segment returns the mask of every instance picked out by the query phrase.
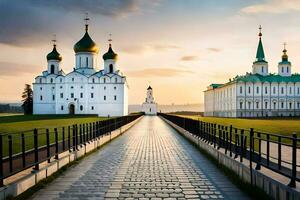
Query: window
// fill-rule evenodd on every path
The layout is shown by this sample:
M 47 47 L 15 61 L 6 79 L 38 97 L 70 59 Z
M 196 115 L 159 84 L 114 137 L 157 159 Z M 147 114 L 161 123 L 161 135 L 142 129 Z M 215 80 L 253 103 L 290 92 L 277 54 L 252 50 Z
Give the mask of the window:
M 42 79 L 40 77 L 39 82 L 42 83 Z
M 94 110 L 94 106 L 91 106 L 91 110 Z
M 256 87 L 256 92 L 258 95 L 259 91 L 259 87 Z
M 268 102 L 265 102 L 265 109 L 269 108 L 268 107 Z
M 72 78 L 72 82 L 74 82 L 74 78 Z
M 42 87 L 40 87 L 40 90 L 42 90 Z
M 52 79 L 51 77 L 50 82 L 53 83 L 53 78 Z
M 281 94 L 284 94 L 284 89 L 285 88 L 281 87 Z
M 94 89 L 93 85 L 91 88 L 92 89 Z
M 266 86 L 265 88 L 265 94 L 269 93 L 268 92 L 268 88 Z
M 106 83 L 106 79 L 105 78 L 103 79 L 104 83 Z
M 65 107 L 61 106 L 61 110 L 65 109 L 63 108 Z
M 251 88 L 249 86 L 248 88 L 248 92 L 250 95 L 251 91 Z
M 64 88 L 62 87 L 64 86 L 60 86 L 60 89 Z
M 80 105 L 80 110 L 83 111 L 83 107 L 84 106 Z
M 258 110 L 259 106 L 259 102 L 256 102 L 256 107 Z
M 113 64 L 110 64 L 109 67 L 109 73 L 113 73 Z
M 289 87 L 289 93 L 292 94 L 292 87 Z
M 104 86 L 104 90 L 106 90 L 106 86 Z
M 55 98 L 55 95 L 52 95 L 52 99 L 54 102 Z
M 262 65 L 262 69 L 261 67 L 262 70 L 262 73 L 264 73 L 264 67 Z
M 273 102 L 273 108 L 276 109 L 276 102 Z
M 83 98 L 83 93 L 80 93 L 80 98 Z
M 118 81 L 117 77 L 116 79 L 115 77 L 115 83 L 119 82 Z
M 297 102 L 297 107 L 299 110 L 300 106 L 300 102 Z
M 72 93 L 70 94 L 71 98 L 74 98 L 74 93 Z
M 115 100 L 117 100 L 117 96 L 115 94 L 114 99 Z
M 274 86 L 273 88 L 273 94 L 277 93 L 276 92 L 276 88 Z
M 289 102 L 289 109 L 292 109 L 292 104 L 293 103 Z
M 86 57 L 86 67 L 88 67 L 88 57 Z
M 104 100 L 106 100 L 106 96 L 104 96 Z
M 243 102 L 240 102 L 240 109 L 244 108 L 243 107 Z
M 282 66 L 281 70 L 283 74 L 284 72 L 284 68 Z
M 284 108 L 284 102 L 281 102 L 281 108 Z
M 114 90 L 116 90 L 116 86 L 115 85 Z
M 91 93 L 91 98 L 94 98 L 94 93 Z
M 43 96 L 41 94 L 40 98 L 41 102 L 43 100 Z
M 79 67 L 81 67 L 81 57 L 79 57 Z
M 287 73 L 289 73 L 289 67 L 286 68 Z
M 62 78 L 60 78 L 60 82 L 62 82 Z
M 63 98 L 63 93 L 60 93 L 60 98 Z
M 240 89 L 240 93 L 241 95 L 243 91 L 243 87 L 241 85 Z
M 93 77 L 92 82 L 95 83 L 95 79 Z
M 55 70 L 55 66 L 52 64 L 50 67 L 50 73 L 53 74 L 54 74 Z

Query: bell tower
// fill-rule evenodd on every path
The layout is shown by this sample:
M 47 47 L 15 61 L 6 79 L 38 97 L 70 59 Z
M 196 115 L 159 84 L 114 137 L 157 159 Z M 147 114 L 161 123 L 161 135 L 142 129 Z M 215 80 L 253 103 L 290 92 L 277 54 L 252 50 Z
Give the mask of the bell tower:
M 256 59 L 253 63 L 252 68 L 252 73 L 255 74 L 259 74 L 264 76 L 268 75 L 268 63 L 265 59 L 265 56 L 262 41 L 262 31 L 261 33 L 262 28 L 260 25 L 259 30 L 259 42 L 256 55 Z
M 292 62 L 288 61 L 288 57 L 286 47 L 286 43 L 284 43 L 283 55 L 282 56 L 282 61 L 278 63 L 278 74 L 282 76 L 291 76 L 291 63 Z
M 56 48 L 56 44 L 57 40 L 55 34 L 54 37 L 52 41 L 53 43 L 53 48 L 52 52 L 50 52 L 47 56 L 48 70 L 48 74 L 58 74 L 60 70 L 60 62 L 62 61 L 62 57 L 58 52 Z

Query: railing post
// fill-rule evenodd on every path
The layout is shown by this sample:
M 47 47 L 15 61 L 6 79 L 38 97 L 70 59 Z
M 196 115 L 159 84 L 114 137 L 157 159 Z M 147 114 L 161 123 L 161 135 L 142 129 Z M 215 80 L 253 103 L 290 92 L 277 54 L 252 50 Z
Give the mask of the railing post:
M 235 154 L 234 158 L 236 159 L 238 156 L 238 152 L 239 138 L 238 131 L 236 127 L 234 133 L 235 131 Z
M 3 170 L 3 137 L 0 133 L 0 187 L 3 187 L 4 186 L 3 179 L 4 175 Z
M 75 128 L 75 147 L 77 151 L 78 149 L 78 126 L 76 123 Z
M 292 167 L 291 176 L 291 180 L 289 184 L 290 187 L 296 187 L 296 183 L 297 169 L 297 139 L 298 141 L 297 136 L 297 134 L 293 134 L 292 143 Z
M 281 170 L 281 136 L 278 136 L 278 170 Z
M 244 143 L 243 145 L 244 141 L 243 143 L 244 137 L 244 131 L 242 128 L 241 132 L 240 141 L 240 162 L 243 162 L 243 158 L 244 148 Z
M 48 163 L 50 163 L 50 142 L 49 129 L 46 129 L 46 143 L 47 153 Z
M 12 172 L 13 170 L 12 166 L 13 164 L 12 155 L 13 154 L 12 150 L 13 152 L 12 148 L 13 150 L 12 145 L 12 137 L 10 134 L 8 137 L 8 143 L 9 157 L 9 172 Z
M 75 136 L 76 134 L 75 125 L 73 125 L 72 137 L 73 143 L 73 151 L 77 150 L 76 149 L 76 141 Z
M 224 133 L 225 138 L 224 136 L 225 140 L 225 153 L 227 156 L 228 146 L 228 128 L 226 125 Z
M 82 126 L 84 125 L 80 124 L 79 127 L 79 136 L 80 142 L 80 146 L 82 146 L 83 142 L 83 136 L 84 138 L 83 134 L 84 136 L 84 131 L 82 131 Z
M 232 125 L 230 125 L 229 134 L 229 143 L 230 141 L 229 145 L 230 153 L 230 157 L 232 157 Z
M 35 165 L 34 170 L 39 170 L 39 165 L 38 161 L 39 163 L 38 152 L 38 130 L 36 129 L 34 129 L 34 157 Z
M 26 154 L 25 141 L 25 136 L 23 132 L 21 136 L 22 142 L 22 165 L 24 169 L 26 166 L 26 157 L 25 152 Z
M 270 135 L 269 134 L 265 135 L 267 136 L 267 145 L 266 149 L 267 147 L 267 153 L 266 151 L 267 157 L 267 166 L 269 166 L 270 156 Z
M 55 159 L 58 159 L 58 132 L 57 128 L 54 128 L 55 136 Z
M 68 126 L 68 150 L 71 151 L 71 128 L 72 127 Z
M 214 148 L 216 148 L 216 141 L 217 143 L 216 139 L 217 127 L 216 123 L 215 125 L 214 123 L 214 134 L 213 132 L 214 136 Z
M 216 149 L 220 149 L 221 147 L 221 138 L 222 132 L 221 127 L 222 126 L 218 125 L 219 132 L 218 143 L 218 148 Z
M 254 145 L 253 141 L 254 137 L 254 132 L 253 128 L 250 128 L 250 174 L 251 178 L 250 176 L 251 181 L 251 185 L 253 184 L 252 169 L 253 153 L 254 146 L 252 145 Z
M 65 149 L 65 127 L 62 127 L 62 150 L 64 153 Z
M 93 138 L 92 127 L 92 123 L 89 123 L 89 129 L 90 139 L 92 142 Z
M 262 169 L 261 168 L 261 161 L 262 157 L 261 148 L 261 140 L 262 142 L 261 137 L 261 133 L 259 132 L 257 133 L 258 141 L 258 154 L 259 152 L 257 164 L 255 169 L 258 170 Z

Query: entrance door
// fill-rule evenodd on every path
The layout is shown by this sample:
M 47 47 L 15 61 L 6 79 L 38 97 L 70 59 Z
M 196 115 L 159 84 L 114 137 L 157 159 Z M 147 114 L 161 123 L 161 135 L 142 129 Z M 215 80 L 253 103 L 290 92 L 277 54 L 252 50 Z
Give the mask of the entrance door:
M 69 113 L 70 115 L 74 115 L 75 113 L 75 108 L 74 104 L 70 104 L 69 109 Z

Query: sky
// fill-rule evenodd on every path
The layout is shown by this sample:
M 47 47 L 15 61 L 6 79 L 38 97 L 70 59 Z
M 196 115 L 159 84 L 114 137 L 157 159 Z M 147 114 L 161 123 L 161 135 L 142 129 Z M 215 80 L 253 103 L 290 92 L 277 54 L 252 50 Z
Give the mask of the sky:
M 118 55 L 118 68 L 126 75 L 129 86 L 129 104 L 141 104 L 145 99 L 147 87 L 150 83 L 154 91 L 154 97 L 159 104 L 184 104 L 203 103 L 203 92 L 210 83 L 225 83 L 231 78 L 251 71 L 252 63 L 255 59 L 256 50 L 258 43 L 258 26 L 262 25 L 263 41 L 266 59 L 269 63 L 269 72 L 277 72 L 277 64 L 281 58 L 283 45 L 286 41 L 289 58 L 292 63 L 292 69 L 294 73 L 300 72 L 300 26 L 299 22 L 300 14 L 300 0 L 294 0 L 154 0 L 21 0 L 0 0 L 0 102 L 20 102 L 24 84 L 33 82 L 35 77 L 47 68 L 46 56 L 52 49 L 51 41 L 55 33 L 57 41 L 57 48 L 63 58 L 61 65 L 62 69 L 67 73 L 73 70 L 75 62 L 73 46 L 84 34 L 84 22 L 85 12 L 89 13 L 90 23 L 89 33 L 100 48 L 98 63 L 98 69 L 103 69 L 102 55 L 107 51 L 109 34 L 112 34 L 113 48 Z

